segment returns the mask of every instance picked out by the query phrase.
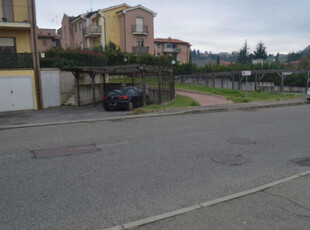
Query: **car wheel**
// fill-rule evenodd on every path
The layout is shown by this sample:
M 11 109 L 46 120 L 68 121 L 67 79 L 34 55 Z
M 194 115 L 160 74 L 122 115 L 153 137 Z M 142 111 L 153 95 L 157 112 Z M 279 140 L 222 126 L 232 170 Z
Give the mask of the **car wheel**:
M 130 102 L 129 100 L 128 105 L 128 110 L 131 111 L 134 109 L 134 106 L 131 100 Z

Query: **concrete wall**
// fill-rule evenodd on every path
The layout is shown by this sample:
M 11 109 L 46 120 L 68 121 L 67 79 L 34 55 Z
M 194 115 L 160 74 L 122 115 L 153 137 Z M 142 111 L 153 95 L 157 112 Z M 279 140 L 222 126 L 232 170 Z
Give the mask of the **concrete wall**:
M 64 104 L 69 97 L 73 94 L 75 93 L 75 79 L 72 73 L 70 72 L 66 72 L 60 71 L 60 76 L 59 80 L 60 84 L 60 103 L 63 104 Z
M 257 89 L 262 91 L 265 92 L 280 92 L 280 86 L 275 86 L 273 82 L 259 82 L 261 83 L 257 85 Z M 202 86 L 213 87 L 213 80 L 212 78 L 209 78 L 205 79 L 199 79 L 198 81 L 195 79 L 188 79 L 182 84 L 189 84 L 193 85 Z M 215 78 L 215 88 L 221 88 L 232 89 L 233 84 L 232 80 L 228 78 L 223 80 L 223 81 L 219 78 Z M 292 92 L 294 93 L 305 92 L 305 87 L 294 87 L 284 86 L 283 89 L 284 92 Z M 234 85 L 234 89 L 246 90 L 246 83 L 242 81 L 239 89 L 239 82 L 235 80 Z M 248 86 L 247 87 L 248 91 L 255 91 L 255 83 L 253 82 L 248 82 Z M 183 83 L 179 80 L 176 80 L 176 83 Z M 222 86 L 223 83 L 223 88 Z
M 64 104 L 73 94 L 76 99 L 76 93 L 75 78 L 71 72 L 64 72 L 57 69 L 51 69 L 47 68 L 41 70 L 42 80 L 42 87 L 43 99 L 44 107 L 58 106 Z M 80 98 L 81 105 L 89 104 L 93 102 L 92 89 L 91 81 L 89 76 L 83 76 L 83 74 L 79 80 Z M 103 91 L 102 77 L 96 75 L 95 82 L 95 89 L 96 101 L 98 102 L 102 101 Z
M 91 84 L 86 84 L 88 85 L 80 85 L 80 103 L 81 105 L 85 105 L 93 103 L 93 99 L 92 86 Z M 96 102 L 101 102 L 103 99 L 103 85 L 101 84 L 95 84 L 95 92 Z
M 60 98 L 60 71 L 57 69 L 41 69 L 41 79 L 42 89 L 43 107 L 45 108 L 59 106 L 62 104 Z

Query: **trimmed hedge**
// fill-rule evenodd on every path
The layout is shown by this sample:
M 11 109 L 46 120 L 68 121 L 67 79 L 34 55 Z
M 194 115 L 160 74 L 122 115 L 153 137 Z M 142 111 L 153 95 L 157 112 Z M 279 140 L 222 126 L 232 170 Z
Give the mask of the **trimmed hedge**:
M 0 69 L 8 69 L 29 68 L 33 68 L 33 58 L 32 53 L 0 53 Z

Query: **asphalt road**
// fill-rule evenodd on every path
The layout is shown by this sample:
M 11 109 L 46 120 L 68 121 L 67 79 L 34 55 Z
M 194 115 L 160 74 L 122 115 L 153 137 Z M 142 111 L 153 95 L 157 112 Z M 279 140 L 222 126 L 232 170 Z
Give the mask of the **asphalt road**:
M 309 167 L 300 167 L 290 161 L 295 158 L 310 156 L 309 133 L 310 105 L 256 110 L 151 118 L 66 125 L 7 130 L 0 131 L 0 229 L 102 229 L 189 206 L 242 191 L 286 177 L 309 169 Z M 42 159 L 34 159 L 32 151 L 40 149 L 92 145 L 98 148 L 99 152 L 71 156 Z M 228 165 L 217 162 L 211 158 L 227 159 L 236 155 L 244 157 L 247 161 L 241 165 Z M 230 143 L 231 138 L 249 138 L 256 143 L 242 145 Z

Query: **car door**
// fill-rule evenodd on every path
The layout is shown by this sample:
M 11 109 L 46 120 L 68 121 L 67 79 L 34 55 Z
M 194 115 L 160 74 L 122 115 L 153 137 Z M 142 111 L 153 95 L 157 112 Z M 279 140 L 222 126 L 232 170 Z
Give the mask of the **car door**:
M 135 107 L 139 106 L 138 102 L 138 98 L 137 91 L 133 88 L 128 88 L 127 94 L 129 95 L 131 99 L 133 104 L 134 104 Z

